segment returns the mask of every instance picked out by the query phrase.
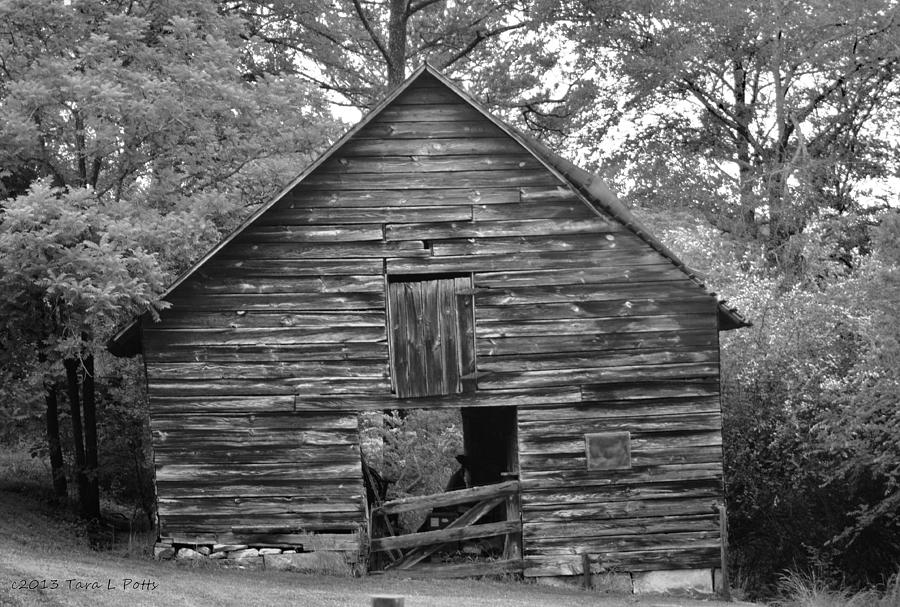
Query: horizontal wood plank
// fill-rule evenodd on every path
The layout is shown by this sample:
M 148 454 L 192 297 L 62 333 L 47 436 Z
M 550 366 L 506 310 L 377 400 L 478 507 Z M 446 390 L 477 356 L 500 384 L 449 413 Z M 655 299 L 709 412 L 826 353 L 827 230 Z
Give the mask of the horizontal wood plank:
M 543 320 L 666 315 L 709 313 L 713 297 L 699 295 L 694 297 L 673 299 L 630 299 L 520 305 L 490 306 L 480 306 L 478 310 L 478 322 Z
M 626 351 L 655 350 L 665 347 L 689 347 L 708 348 L 717 344 L 715 330 L 709 329 L 684 330 L 673 330 L 626 332 L 570 333 L 550 333 L 517 337 L 481 337 L 476 343 L 478 356 L 492 356 L 565 353 L 570 352 L 593 352 L 607 350 L 622 350 Z
M 322 276 L 317 278 L 284 276 L 280 277 L 229 277 L 219 276 L 205 279 L 201 277 L 193 278 L 180 285 L 177 292 L 179 297 L 201 297 L 207 294 L 242 294 L 247 293 L 264 294 L 287 293 L 381 293 L 384 289 L 384 278 L 380 275 L 353 276 L 340 275 L 338 276 Z
M 382 263 L 379 259 L 365 258 L 318 259 L 248 259 L 241 257 L 235 258 L 222 254 L 216 256 L 198 270 L 197 274 L 202 277 L 209 276 L 275 277 L 288 276 L 296 277 L 354 275 L 377 275 L 383 273 Z
M 467 155 L 481 154 L 490 155 L 521 155 L 523 151 L 522 146 L 505 135 L 496 137 L 472 138 L 435 138 L 413 139 L 384 139 L 380 140 L 362 139 L 352 139 L 341 148 L 341 155 L 345 157 L 383 155 L 389 156 L 406 155 L 426 156 Z
M 406 106 L 388 106 L 378 114 L 379 122 L 414 122 L 481 121 L 485 120 L 484 116 L 474 108 L 466 104 L 456 103 L 431 104 L 426 105 L 418 104 L 412 107 Z
M 160 482 L 173 481 L 188 481 L 196 483 L 211 481 L 218 483 L 251 483 L 258 479 L 262 481 L 269 479 L 302 482 L 306 480 L 319 479 L 344 479 L 361 482 L 361 470 L 358 462 L 341 464 L 323 465 L 308 468 L 288 467 L 281 464 L 261 464 L 233 466 L 223 469 L 222 465 L 172 464 L 157 467 L 156 472 L 157 478 Z
M 503 535 L 517 530 L 520 525 L 519 521 L 504 521 L 502 522 L 481 524 L 457 528 L 453 528 L 388 537 L 372 539 L 370 543 L 372 551 L 382 551 L 423 546 L 439 543 L 457 542 L 471 539 Z
M 446 86 L 442 86 L 429 75 L 426 75 L 417 80 L 414 84 L 405 90 L 393 100 L 390 105 L 395 107 L 411 105 L 415 106 L 436 104 L 457 104 L 463 107 L 471 107 L 452 90 Z M 491 124 L 486 118 L 482 118 L 483 123 Z
M 488 238 L 518 236 L 542 236 L 568 234 L 597 233 L 610 233 L 621 229 L 618 225 L 608 221 L 599 219 L 548 220 L 535 219 L 525 220 L 466 222 L 423 223 L 386 224 L 385 229 L 385 237 L 387 241 L 430 240 L 448 238 L 452 239 L 480 237 Z
M 159 498 L 158 503 L 159 515 L 165 517 L 173 515 L 188 516 L 198 516 L 208 512 L 211 516 L 220 515 L 227 516 L 231 514 L 249 519 L 258 516 L 281 515 L 302 515 L 308 513 L 325 513 L 332 514 L 347 513 L 358 514 L 363 510 L 361 495 L 354 500 L 321 499 L 317 501 L 309 501 L 292 497 L 260 496 L 238 498 L 220 497 L 180 498 Z
M 231 345 L 247 345 L 251 346 L 284 344 L 286 345 L 320 343 L 337 344 L 349 342 L 359 342 L 364 343 L 386 341 L 385 327 L 359 327 L 336 325 L 332 326 L 315 328 L 300 326 L 288 327 L 220 328 L 185 329 L 144 329 L 144 341 L 152 347 L 168 345 L 181 346 L 214 345 L 218 346 Z
M 384 327 L 386 320 L 385 313 L 365 311 L 361 312 L 352 311 L 336 312 L 314 311 L 300 313 L 234 310 L 222 311 L 172 309 L 163 313 L 162 321 L 153 326 L 158 329 L 245 328 L 290 327 L 320 328 L 333 326 L 356 327 Z
M 614 317 L 554 319 L 481 321 L 477 323 L 476 334 L 479 339 L 571 334 L 599 334 L 674 331 L 689 331 L 715 328 L 716 319 L 708 314 L 686 314 Z
M 519 490 L 519 481 L 506 481 L 501 483 L 479 486 L 459 490 L 447 491 L 442 493 L 424 496 L 414 496 L 388 501 L 373 510 L 373 514 L 390 514 L 443 507 L 508 496 L 516 494 Z
M 706 463 L 720 461 L 722 457 L 722 449 L 720 445 L 702 447 L 694 446 L 681 448 L 643 449 L 632 447 L 631 454 L 631 466 L 635 468 L 658 465 Z M 579 470 L 587 468 L 587 459 L 585 455 L 584 442 L 583 437 L 579 445 L 580 449 L 574 449 L 557 452 L 558 444 L 554 445 L 554 453 L 520 452 L 519 456 L 520 466 L 535 470 Z M 601 425 L 593 429 L 597 431 L 607 431 L 606 425 Z
M 421 189 L 471 188 L 490 187 L 528 187 L 552 185 L 559 183 L 555 177 L 545 170 L 523 169 L 491 169 L 485 170 L 459 170 L 440 172 L 418 172 L 413 170 L 407 173 L 393 172 L 357 173 L 343 173 L 315 172 L 304 180 L 304 186 L 321 191 L 367 191 Z M 435 144 L 429 142 L 427 149 L 432 150 Z M 462 142 L 467 140 L 445 140 L 443 141 Z M 386 148 L 396 147 L 384 142 Z M 409 153 L 416 155 L 416 150 Z
M 429 579 L 478 578 L 488 576 L 504 575 L 523 571 L 525 561 L 518 559 L 505 560 L 450 564 L 443 563 L 418 565 L 410 569 L 379 571 L 370 572 L 370 575 L 376 575 L 391 578 Z
M 690 550 L 697 547 L 717 544 L 720 539 L 719 531 L 699 531 L 633 535 L 606 537 L 559 538 L 534 538 L 524 544 L 526 557 L 535 554 L 543 555 L 580 553 L 595 554 L 616 550 L 626 551 L 643 550 Z
M 261 363 L 220 363 L 198 362 L 172 363 L 147 363 L 147 374 L 154 379 L 190 380 L 243 379 L 277 379 L 331 377 L 354 378 L 388 378 L 388 366 L 385 361 L 353 360 L 351 361 L 332 361 Z
M 255 223 L 243 231 L 236 237 L 235 242 L 258 242 L 275 243 L 308 242 L 329 243 L 348 242 L 381 241 L 383 235 L 380 227 L 367 223 L 352 224 L 316 225 L 259 225 Z
M 220 433 L 223 437 L 231 433 L 246 433 L 253 437 L 263 431 L 277 433 L 305 430 L 320 431 L 331 431 L 352 430 L 356 428 L 357 421 L 356 416 L 345 412 L 341 413 L 320 412 L 313 414 L 306 412 L 294 413 L 286 415 L 271 414 L 225 415 L 189 413 L 185 414 L 155 410 L 150 421 L 151 431 L 162 431 L 175 435 L 187 434 L 192 431 L 212 433 Z
M 504 204 L 520 202 L 520 189 L 516 187 L 449 188 L 443 189 L 409 189 L 383 190 L 375 192 L 357 191 L 322 191 L 305 186 L 301 183 L 284 197 L 277 208 L 281 210 L 309 207 L 338 207 L 342 208 L 377 207 L 446 206 L 480 204 Z
M 431 272 L 485 272 L 572 268 L 578 270 L 591 267 L 608 267 L 617 268 L 629 263 L 634 266 L 659 264 L 660 257 L 654 252 L 640 253 L 621 251 L 601 251 L 583 251 L 576 254 L 569 252 L 537 252 L 526 255 L 519 253 L 513 253 L 486 255 L 438 256 L 415 259 L 387 259 L 387 270 L 389 274 L 411 274 Z
M 331 311 L 342 310 L 355 311 L 384 310 L 385 297 L 383 291 L 365 292 L 319 293 L 283 293 L 277 294 L 239 293 L 205 294 L 201 297 L 188 293 L 181 294 L 177 292 L 167 296 L 165 301 L 169 303 L 174 311 L 261 311 Z M 141 325 L 147 329 L 153 329 L 156 325 L 152 319 L 144 319 Z
M 718 362 L 718 350 L 676 349 L 671 350 L 658 350 L 649 352 L 617 351 L 599 351 L 576 354 L 552 354 L 493 357 L 485 357 L 479 361 L 479 372 L 509 372 L 554 370 L 586 368 L 615 367 L 639 365 L 683 364 L 688 363 Z
M 520 481 L 523 492 L 532 490 L 551 489 L 557 490 L 562 487 L 580 486 L 584 488 L 595 487 L 613 487 L 618 485 L 631 487 L 645 485 L 649 483 L 690 482 L 700 480 L 715 480 L 721 482 L 723 475 L 722 462 L 713 463 L 662 465 L 619 471 L 592 471 L 585 470 L 577 471 L 532 471 L 524 469 L 520 470 Z
M 718 518 L 710 512 L 706 514 L 638 517 L 623 519 L 617 517 L 604 520 L 592 520 L 585 522 L 527 522 L 523 524 L 523 534 L 527 541 L 533 539 L 594 538 L 608 538 L 612 541 L 623 536 L 664 533 L 718 532 Z
M 399 399 L 390 395 L 354 395 L 350 397 L 340 397 L 301 395 L 298 399 L 297 410 L 343 410 L 354 411 L 417 408 L 445 408 L 518 406 L 577 401 L 580 397 L 580 391 L 576 385 L 550 388 L 522 390 L 500 390 L 485 392 L 463 393 L 444 396 Z
M 450 238 L 439 240 L 432 243 L 432 248 L 435 256 L 490 255 L 499 254 L 550 253 L 567 253 L 574 258 L 586 251 L 628 251 L 634 254 L 646 253 L 649 249 L 642 243 L 616 228 L 617 231 L 609 233 L 571 233 L 552 235 L 531 235 L 525 236 Z M 525 220 L 530 218 L 513 216 L 506 218 L 500 218 L 495 221 Z M 593 221 L 594 217 L 572 218 L 577 222 Z M 509 205 L 481 205 L 502 207 Z
M 658 379 L 675 378 L 718 378 L 719 367 L 717 363 L 685 363 L 680 364 L 638 365 L 532 371 L 479 373 L 478 387 L 485 390 L 553 386 L 590 383 L 633 381 L 638 382 L 650 378 Z
M 145 353 L 145 359 L 149 362 L 260 362 L 264 361 L 279 362 L 318 361 L 360 359 L 374 359 L 387 360 L 387 341 L 381 342 L 355 343 L 351 342 L 339 343 L 315 343 L 268 345 L 211 345 L 203 344 L 173 345 L 160 350 Z
M 686 397 L 718 397 L 720 388 L 717 377 L 716 379 L 682 380 L 676 379 L 672 380 L 662 379 L 654 380 L 649 384 L 642 385 L 633 383 L 617 384 L 599 384 L 582 386 L 582 399 L 586 402 L 595 402 L 599 403 L 611 401 L 675 398 Z
M 612 571 L 646 571 L 680 569 L 714 568 L 720 566 L 719 554 L 720 548 L 719 541 L 699 543 L 687 549 L 631 550 L 607 550 L 590 554 L 591 572 L 600 573 Z M 582 556 L 578 554 L 554 554 L 552 555 L 528 555 L 525 559 L 524 576 L 529 577 L 582 575 Z
M 291 524 L 310 532 L 323 531 L 354 530 L 358 529 L 364 517 L 360 512 L 335 512 L 321 511 L 300 513 L 256 515 L 251 517 L 237 513 L 178 514 L 174 513 L 160 517 L 161 535 L 172 535 L 210 533 L 219 533 L 234 526 L 246 526 L 250 521 L 261 526 L 275 526 Z
M 295 242 L 250 244 L 247 242 L 239 241 L 230 244 L 226 250 L 228 257 L 241 257 L 248 260 L 283 259 L 322 259 L 346 257 L 380 258 L 387 257 L 421 257 L 430 256 L 430 251 L 420 242 L 382 242 L 378 241 L 362 242 L 328 243 L 324 242 L 318 243 Z
M 698 499 L 707 505 L 721 499 L 723 494 L 723 486 L 718 478 L 649 482 L 641 484 L 621 485 L 616 484 L 585 486 L 578 484 L 563 484 L 559 486 L 538 488 L 533 487 L 521 493 L 520 499 L 535 516 L 540 512 L 552 512 L 560 509 L 560 503 L 575 509 L 583 506 L 590 507 L 595 504 L 623 501 L 649 501 L 663 499 Z
M 215 381 L 186 381 L 149 379 L 148 386 L 150 390 L 161 396 L 255 396 L 280 395 L 312 393 L 316 394 L 345 395 L 385 394 L 391 390 L 390 382 L 375 378 L 321 377 L 323 378 L 300 378 L 260 380 L 222 379 Z
M 300 207 L 284 210 L 274 209 L 266 213 L 256 222 L 260 225 L 290 226 L 295 225 L 324 224 L 379 224 L 386 223 L 466 221 L 472 220 L 472 207 L 468 205 L 456 205 L 454 206 L 360 207 L 343 208 L 339 207 Z M 381 269 L 376 267 L 376 273 Z
M 481 288 L 475 290 L 475 303 L 479 306 L 496 306 L 586 302 L 587 301 L 628 301 L 634 299 L 650 299 L 657 300 L 701 298 L 707 296 L 703 289 L 691 281 L 684 278 L 682 280 L 664 281 L 628 282 L 589 284 L 566 284 L 500 285 L 495 288 Z
M 216 436 L 211 436 L 203 425 L 192 429 L 151 429 L 156 448 L 186 451 L 204 449 L 221 451 L 247 448 L 278 449 L 297 447 L 316 450 L 322 447 L 343 446 L 350 446 L 358 444 L 358 436 L 356 428 L 332 429 L 325 427 L 314 429 L 287 429 L 269 430 L 265 434 L 257 432 L 253 427 L 233 428 L 226 431 L 218 430 Z M 232 411 L 214 411 L 200 413 L 235 413 Z
M 326 162 L 316 170 L 316 174 L 340 174 L 345 175 L 378 173 L 383 174 L 399 173 L 404 174 L 464 172 L 471 171 L 519 171 L 523 172 L 546 171 L 543 165 L 530 154 L 493 156 L 489 155 L 419 156 L 411 155 L 387 156 L 381 154 L 373 156 L 344 157 L 338 152 L 336 156 Z M 419 125 L 406 123 L 397 126 L 406 127 L 405 132 L 412 132 L 413 128 L 419 129 Z
M 520 219 L 587 219 L 598 217 L 598 213 L 581 200 L 574 196 L 570 200 L 563 199 L 539 203 L 516 203 L 489 205 L 483 204 L 473 206 L 473 219 L 477 221 L 486 221 Z
M 556 404 L 539 407 L 520 407 L 518 414 L 518 420 L 536 422 L 570 419 L 579 420 L 595 420 L 599 423 L 610 418 L 646 416 L 652 418 L 658 415 L 665 415 L 695 412 L 720 412 L 720 402 L 718 394 L 699 396 L 660 397 L 655 396 L 654 384 L 648 382 L 644 387 L 646 398 L 634 400 L 586 401 L 579 403 Z
M 609 418 L 602 422 L 603 431 L 612 431 L 629 430 L 633 432 L 678 432 L 716 430 L 721 428 L 721 414 L 717 411 L 710 412 L 681 414 L 649 417 L 642 416 Z M 522 443 L 566 440 L 574 436 L 596 431 L 597 421 L 589 420 L 563 420 L 556 422 L 549 422 L 544 420 L 532 421 L 519 421 L 519 436 Z
M 657 263 L 659 264 L 619 267 L 602 267 L 579 269 L 488 272 L 480 272 L 475 275 L 475 287 L 497 287 L 502 288 L 522 286 L 533 286 L 566 285 L 596 283 L 609 285 L 611 283 L 635 283 L 666 280 L 678 281 L 684 279 L 684 273 L 670 263 Z
M 360 130 L 354 137 L 361 139 L 422 139 L 430 137 L 443 138 L 470 138 L 497 137 L 503 134 L 501 130 L 485 119 L 477 120 L 453 120 L 431 121 L 386 121 L 379 116 Z

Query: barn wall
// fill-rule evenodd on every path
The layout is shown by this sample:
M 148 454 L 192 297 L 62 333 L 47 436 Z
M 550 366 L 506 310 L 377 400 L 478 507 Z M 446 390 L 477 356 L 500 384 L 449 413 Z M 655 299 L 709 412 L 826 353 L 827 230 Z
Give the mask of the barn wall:
M 707 565 L 715 533 L 702 513 L 722 491 L 714 301 L 672 264 L 615 221 L 595 211 L 512 138 L 430 76 L 424 75 L 330 158 L 174 291 L 161 324 L 144 323 L 143 334 L 150 391 L 160 509 L 164 532 L 209 532 L 229 526 L 300 525 L 311 530 L 350 528 L 364 520 L 353 398 L 391 394 L 385 302 L 386 275 L 473 273 L 478 391 L 492 402 L 513 393 L 517 402 L 528 402 L 532 390 L 542 404 L 519 408 L 519 436 L 526 554 L 532 575 L 566 573 L 574 549 L 615 556 L 624 564 L 670 555 L 679 562 Z M 584 470 L 583 434 L 615 427 L 633 431 L 635 469 L 613 474 Z M 651 392 L 637 384 L 648 379 L 658 381 Z M 332 410 L 309 409 L 316 400 Z

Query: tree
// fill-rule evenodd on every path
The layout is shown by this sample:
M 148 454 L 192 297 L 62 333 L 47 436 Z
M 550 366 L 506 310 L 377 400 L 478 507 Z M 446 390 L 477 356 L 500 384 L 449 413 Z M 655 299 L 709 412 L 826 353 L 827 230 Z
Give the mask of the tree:
M 472 89 L 495 103 L 510 104 L 522 94 L 541 97 L 546 94 L 539 78 L 555 62 L 542 43 L 532 36 L 539 24 L 534 20 L 529 2 L 519 0 L 454 2 L 450 0 L 334 0 L 325 6 L 296 0 L 240 1 L 224 3 L 228 12 L 241 15 L 251 23 L 245 60 L 250 79 L 258 72 L 295 73 L 332 94 L 335 101 L 360 108 L 371 108 L 387 89 L 403 81 L 407 69 L 426 61 L 471 85 Z M 528 66 L 521 60 L 523 55 L 540 56 L 542 63 L 535 61 Z
M 18 335 L 16 346 L 28 345 L 42 362 L 39 371 L 47 377 L 48 429 L 55 421 L 56 387 L 52 379 L 53 367 L 64 366 L 73 426 L 77 474 L 82 514 L 90 518 L 98 517 L 96 417 L 94 399 L 93 353 L 113 331 L 117 322 L 129 314 L 152 308 L 163 285 L 164 273 L 157 257 L 134 245 L 130 237 L 132 218 L 120 212 L 118 205 L 103 205 L 86 189 L 67 191 L 39 183 L 24 195 L 5 201 L 0 230 L 0 311 L 0 335 Z M 54 446 L 51 430 L 51 455 Z
M 723 4 L 707 0 L 696 2 L 653 3 L 577 2 L 547 9 L 578 50 L 575 65 L 593 75 L 597 92 L 610 87 L 604 103 L 569 107 L 572 113 L 581 115 L 583 139 L 595 140 L 625 116 L 634 121 L 619 161 L 628 164 L 652 197 L 652 187 L 679 181 L 686 172 L 678 172 L 660 183 L 661 176 L 672 172 L 660 153 L 676 154 L 675 169 L 683 157 L 695 173 L 705 167 L 702 179 L 713 181 L 706 196 L 708 216 L 722 228 L 766 241 L 771 256 L 784 260 L 786 243 L 823 210 L 840 214 L 859 209 L 859 187 L 863 179 L 897 173 L 897 162 L 886 153 L 885 126 L 896 125 L 900 23 L 897 5 L 884 0 L 868 0 L 862 4 L 806 0 L 761 0 Z M 663 203 L 668 193 L 660 188 L 655 199 Z M 596 116 L 597 105 L 608 115 Z
M 48 443 L 59 443 L 55 409 L 58 384 L 64 376 L 72 415 L 82 508 L 87 516 L 97 516 L 96 481 L 97 451 L 93 357 L 115 322 L 149 306 L 169 275 L 181 270 L 251 208 L 281 188 L 336 131 L 323 98 L 299 79 L 261 74 L 253 83 L 242 79 L 240 67 L 245 24 L 237 17 L 220 14 L 215 3 L 204 0 L 181 2 L 36 1 L 0 3 L 0 198 L 0 235 L 3 239 L 3 340 L 15 348 L 28 343 L 40 356 L 30 370 L 45 378 Z
M 873 251 L 848 283 L 845 297 L 848 302 L 847 317 L 855 320 L 859 327 L 856 342 L 860 352 L 846 373 L 828 385 L 827 400 L 830 404 L 813 430 L 820 457 L 830 463 L 823 471 L 823 485 L 830 491 L 845 491 L 850 488 L 854 498 L 849 502 L 844 526 L 828 544 L 843 569 L 859 579 L 882 567 L 885 562 L 896 563 L 900 553 L 900 409 L 896 406 L 900 398 L 900 244 L 900 212 L 885 214 L 875 231 Z
M 718 230 L 686 211 L 659 210 L 641 217 L 680 256 L 721 291 L 755 324 L 751 327 L 721 334 L 723 443 L 732 564 L 758 595 L 773 587 L 785 570 L 812 570 L 832 583 L 857 586 L 876 583 L 893 575 L 900 555 L 900 425 L 896 404 L 900 391 L 900 317 L 900 215 L 896 212 L 879 214 L 880 224 L 872 229 L 872 251 L 860 252 L 852 272 L 829 254 L 837 246 L 826 222 L 809 227 L 810 236 L 802 251 L 804 280 L 786 281 L 781 271 L 766 262 L 763 242 L 751 247 L 732 235 Z
M 239 68 L 244 24 L 237 18 L 218 14 L 215 4 L 206 1 L 105 3 L 86 0 L 63 4 L 49 0 L 28 3 L 5 3 L 0 10 L 2 72 L 0 94 L 4 110 L 1 123 L 5 136 L 0 144 L 0 158 L 8 194 L 21 193 L 35 177 L 51 178 L 55 187 L 91 187 L 100 199 L 112 199 L 167 212 L 208 203 L 220 217 L 258 202 L 278 190 L 285 177 L 266 179 L 268 171 L 284 172 L 284 159 L 293 162 L 292 176 L 335 131 L 321 96 L 297 79 L 262 76 L 254 83 L 243 82 Z M 252 188 L 244 179 L 249 172 L 261 183 Z

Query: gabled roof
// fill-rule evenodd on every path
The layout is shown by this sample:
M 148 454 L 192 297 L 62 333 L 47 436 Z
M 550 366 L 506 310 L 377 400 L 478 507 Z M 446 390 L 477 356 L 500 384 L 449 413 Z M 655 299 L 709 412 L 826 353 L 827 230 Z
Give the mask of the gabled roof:
M 264 204 L 176 279 L 160 297 L 164 299 L 280 200 L 327 160 L 424 74 L 434 77 L 520 144 L 550 171 L 575 191 L 589 207 L 599 214 L 605 214 L 617 220 L 679 268 L 701 288 L 706 288 L 682 261 L 660 241 L 649 233 L 600 178 L 580 168 L 550 151 L 543 144 L 493 116 L 486 107 L 474 99 L 431 65 L 425 63 L 418 68 L 317 159 L 268 202 Z M 140 316 L 117 333 L 108 343 L 108 350 L 116 356 L 132 356 L 140 352 Z M 726 307 L 723 300 L 718 307 L 719 330 L 728 330 L 751 325 L 733 308 Z

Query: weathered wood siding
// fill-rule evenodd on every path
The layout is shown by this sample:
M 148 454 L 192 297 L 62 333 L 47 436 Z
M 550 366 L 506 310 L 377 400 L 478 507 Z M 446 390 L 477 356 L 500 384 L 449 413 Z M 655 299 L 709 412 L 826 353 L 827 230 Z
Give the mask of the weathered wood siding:
M 530 575 L 576 574 L 584 551 L 606 564 L 638 569 L 659 565 L 712 566 L 717 533 L 710 505 L 722 496 L 716 315 L 713 299 L 670 262 L 620 224 L 594 210 L 520 144 L 426 72 L 317 169 L 174 291 L 161 324 L 143 324 L 163 532 L 211 532 L 232 526 L 294 525 L 312 530 L 349 528 L 363 522 L 363 499 L 354 408 L 381 407 L 391 390 L 386 304 L 387 276 L 472 273 L 478 400 L 517 404 L 525 554 Z M 633 470 L 613 472 L 586 471 L 583 434 L 622 429 L 632 431 Z M 429 405 L 473 402 L 471 393 L 424 399 Z

